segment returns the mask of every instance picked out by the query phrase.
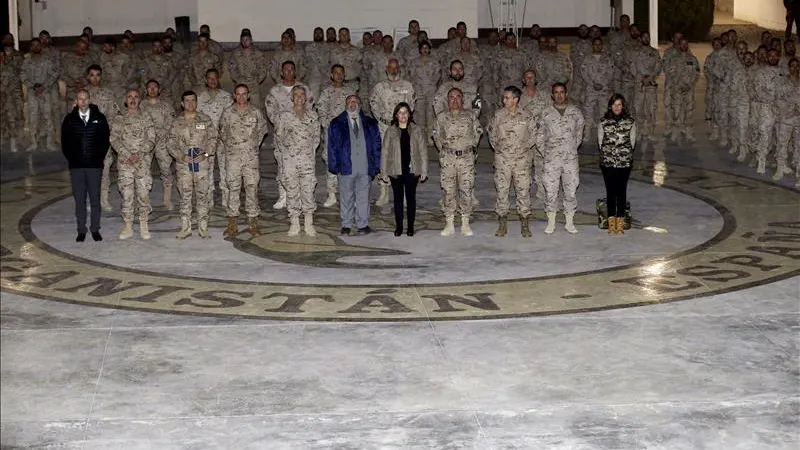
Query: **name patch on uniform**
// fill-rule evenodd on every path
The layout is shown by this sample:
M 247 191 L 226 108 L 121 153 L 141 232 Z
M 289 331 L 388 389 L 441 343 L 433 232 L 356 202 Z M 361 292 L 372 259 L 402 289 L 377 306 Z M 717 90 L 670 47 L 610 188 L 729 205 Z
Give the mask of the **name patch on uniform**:
M 196 129 L 200 130 L 204 130 L 205 129 L 205 125 L 203 124 L 198 124 L 197 126 L 196 124 Z

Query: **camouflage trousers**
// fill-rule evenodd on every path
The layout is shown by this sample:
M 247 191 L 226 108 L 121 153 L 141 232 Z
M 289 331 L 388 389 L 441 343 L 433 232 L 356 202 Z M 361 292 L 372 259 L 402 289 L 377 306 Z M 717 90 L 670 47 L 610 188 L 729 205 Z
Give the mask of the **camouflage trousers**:
M 585 93 L 586 87 L 582 77 L 578 76 L 570 80 L 571 86 L 569 92 L 570 98 L 574 99 L 574 101 L 579 108 L 582 108 L 582 104 L 585 97 Z
M 669 114 L 671 119 L 670 126 L 683 129 L 690 126 L 694 116 L 694 93 L 693 89 L 683 90 L 679 88 L 674 88 L 670 94 L 671 101 Z
M 41 95 L 36 95 L 32 90 L 28 92 L 27 101 L 29 134 L 31 143 L 39 143 L 43 137 L 49 142 L 53 141 L 55 129 L 54 128 L 54 114 L 53 109 L 56 104 L 52 101 L 53 95 L 47 91 Z
M 209 196 L 209 163 L 207 160 L 200 163 L 198 172 L 193 172 L 189 170 L 189 165 L 185 163 L 176 163 L 176 170 L 178 189 L 181 198 L 180 205 L 180 212 L 181 218 L 191 218 L 193 207 L 193 199 L 196 203 L 196 208 L 198 221 L 208 221 L 211 202 Z
M 557 159 L 545 160 L 544 165 L 544 184 L 546 196 L 545 207 L 545 212 L 558 212 L 558 207 L 557 202 L 560 187 L 563 187 L 564 198 L 563 199 L 563 206 L 565 214 L 573 214 L 577 209 L 577 201 L 576 194 L 579 183 L 579 162 L 577 157 L 570 159 Z
M 632 76 L 625 74 L 620 81 L 620 92 L 624 97 L 628 106 L 629 112 L 631 116 L 638 117 L 635 110 L 637 89 L 637 82 Z M 604 109 L 607 108 L 607 103 L 610 96 L 605 99 L 606 104 Z
M 731 125 L 731 137 L 734 148 L 738 148 L 743 145 L 749 148 L 751 144 L 748 134 L 749 130 L 750 116 L 750 103 L 746 101 L 742 102 L 734 101 L 727 108 Z
M 653 86 L 640 87 L 635 96 L 637 116 L 636 118 L 639 123 L 637 130 L 642 137 L 653 136 L 657 119 L 657 87 Z
M 712 123 L 718 126 L 723 127 L 731 126 L 734 122 L 730 120 L 727 108 L 728 100 L 727 100 L 730 95 L 730 90 L 721 84 L 717 87 L 712 100 L 711 117 Z
M 443 212 L 445 216 L 454 216 L 457 210 L 463 216 L 469 217 L 472 213 L 473 208 L 472 201 L 475 182 L 475 159 L 473 150 L 466 150 L 459 156 L 452 152 L 443 149 L 440 158 L 440 165 L 441 169 L 440 180 L 444 196 L 443 205 Z
M 584 137 L 590 137 L 593 127 L 596 127 L 606 110 L 608 101 L 611 94 L 605 90 L 598 91 L 593 88 L 587 88 L 587 89 L 582 106 L 582 110 L 586 123 L 584 130 Z
M 432 130 L 435 120 L 435 116 L 433 108 L 433 101 L 434 93 L 424 94 L 417 97 L 417 101 L 415 107 L 415 114 L 414 119 L 417 124 L 424 132 L 426 137 L 426 141 L 430 144 L 432 143 Z
M 281 183 L 286 191 L 287 199 L 287 210 L 289 218 L 294 218 L 298 217 L 302 214 L 308 214 L 313 213 L 316 209 L 316 204 L 314 194 L 317 182 L 315 171 L 315 160 L 305 160 L 287 155 L 283 155 L 283 170 Z
M 124 221 L 129 222 L 133 221 L 134 217 L 134 213 L 138 211 L 139 218 L 146 220 L 152 210 L 150 199 L 150 193 L 153 183 L 152 173 L 151 169 L 153 154 L 150 153 L 146 154 L 140 154 L 140 160 L 135 164 L 128 164 L 123 162 L 128 155 L 118 157 L 118 188 L 122 198 L 121 213 Z
M 705 119 L 710 120 L 714 119 L 717 105 L 715 102 L 719 95 L 720 83 L 714 79 L 710 78 L 706 76 L 705 105 Z M 715 121 L 714 125 L 719 125 Z
M 0 103 L 0 140 L 6 142 L 11 139 L 18 139 L 22 136 L 20 132 L 24 126 L 24 121 L 22 115 L 22 97 L 21 92 L 3 92 L 4 98 Z
M 768 155 L 776 121 L 775 106 L 767 103 L 756 102 L 752 105 L 756 108 L 751 110 L 751 117 L 754 118 L 756 130 L 756 151 L 759 158 L 764 158 Z
M 116 158 L 115 155 L 115 150 L 109 149 L 106 154 L 104 161 L 104 165 L 101 178 L 101 199 L 107 199 L 110 188 L 111 180 L 111 169 L 114 162 Z
M 173 170 L 172 168 L 173 158 L 168 152 L 165 139 L 158 139 L 155 148 L 155 159 L 159 168 L 160 177 L 165 191 L 172 188 L 173 183 Z
M 543 201 L 545 200 L 544 175 L 544 157 L 542 152 L 538 148 L 534 147 L 533 151 L 533 155 L 534 177 L 536 188 L 536 198 Z
M 321 153 L 321 157 L 327 168 L 328 155 L 327 152 L 327 141 L 328 137 L 329 125 L 324 125 L 321 138 L 321 143 L 319 151 Z M 327 191 L 329 195 L 333 194 L 335 195 L 338 191 L 338 176 L 326 171 L 326 185 Z
M 532 182 L 531 177 L 532 156 L 530 151 L 525 154 L 495 154 L 494 165 L 494 180 L 497 196 L 495 207 L 495 212 L 500 216 L 507 216 L 510 207 L 509 198 L 510 189 L 513 183 L 517 204 L 517 211 L 520 217 L 528 217 L 531 213 L 531 202 L 530 191 Z
M 794 120 L 786 119 L 779 121 L 778 126 L 776 149 L 776 153 L 775 157 L 777 162 L 786 165 L 788 157 L 788 152 L 793 139 L 794 155 L 794 161 L 796 166 L 798 163 L 797 159 L 800 154 L 800 118 L 793 117 Z
M 224 158 L 225 162 L 225 171 L 224 176 L 228 196 L 227 201 L 227 217 L 238 217 L 240 212 L 240 200 L 242 187 L 244 187 L 245 195 L 245 210 L 248 218 L 258 217 L 261 212 L 259 207 L 258 194 L 260 179 L 260 167 L 258 151 L 249 148 L 237 149 L 226 149 L 227 153 Z
M 498 106 L 499 98 L 495 86 L 484 84 L 479 87 L 479 93 L 482 99 L 482 105 L 480 113 L 480 123 L 485 127 L 489 122 Z
M 221 151 L 210 157 L 209 169 L 210 173 L 209 194 L 213 204 L 213 192 L 214 194 L 216 184 L 218 183 L 220 191 L 220 196 L 223 207 L 227 208 L 227 203 L 229 199 L 229 192 L 227 180 L 226 155 L 224 151 Z M 215 176 L 215 170 L 214 166 L 216 166 L 219 176 L 219 180 L 217 183 Z

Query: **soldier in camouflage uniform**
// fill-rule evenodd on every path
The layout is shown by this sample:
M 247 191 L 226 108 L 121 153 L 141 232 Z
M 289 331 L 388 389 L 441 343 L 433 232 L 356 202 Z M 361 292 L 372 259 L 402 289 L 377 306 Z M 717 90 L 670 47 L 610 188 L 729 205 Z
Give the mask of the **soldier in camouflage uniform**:
M 351 44 L 350 31 L 346 28 L 340 28 L 338 33 L 339 39 L 338 44 L 331 44 L 330 57 L 330 65 L 338 64 L 344 67 L 346 76 L 345 83 L 357 90 L 359 84 L 359 80 L 362 74 L 362 54 L 356 47 Z
M 324 42 L 324 33 L 322 27 L 316 27 L 313 33 L 313 42 L 307 45 L 304 49 L 304 58 L 307 65 L 307 83 L 311 91 L 314 98 L 319 98 L 321 93 L 321 87 L 324 81 L 329 77 L 330 65 L 330 46 Z
M 139 86 L 135 81 L 136 73 L 136 67 L 131 55 L 118 51 L 116 47 L 116 40 L 113 38 L 107 38 L 103 45 L 99 58 L 99 64 L 103 70 L 103 77 L 105 86 L 109 89 L 112 90 L 117 98 L 122 98 L 125 94 L 128 88 L 134 88 Z
M 126 88 L 137 88 L 142 85 L 143 80 L 141 78 L 144 72 L 144 54 L 139 50 L 135 48 L 132 38 L 128 36 L 123 36 L 120 41 L 120 44 L 117 50 L 120 53 L 126 55 L 130 58 L 133 69 L 133 76 L 127 84 Z
M 282 71 L 282 82 L 272 87 L 265 101 L 266 117 L 273 125 L 277 126 L 277 121 L 282 112 L 291 110 L 293 104 L 291 93 L 294 86 L 301 86 L 306 90 L 307 94 L 305 97 L 308 103 L 308 109 L 312 109 L 314 100 L 308 87 L 300 83 L 296 79 L 294 62 L 288 61 L 283 64 Z M 277 202 L 273 206 L 274 209 L 282 209 L 286 207 L 286 192 L 281 181 L 283 177 L 283 158 L 280 156 L 282 151 L 279 141 L 275 141 L 273 151 L 277 164 L 277 169 L 276 180 L 278 183 L 279 197 Z
M 204 34 L 208 36 L 208 47 L 211 52 L 218 56 L 219 60 L 222 61 L 224 54 L 224 50 L 221 44 L 215 40 L 210 37 L 210 27 L 206 24 L 202 24 L 199 29 L 199 34 Z M 222 74 L 222 67 L 217 69 L 220 70 L 220 74 Z
M 800 62 L 796 56 L 788 62 L 788 75 L 780 78 L 778 82 L 778 123 L 776 155 L 777 168 L 772 180 L 778 181 L 786 174 L 791 173 L 788 162 L 788 152 L 793 137 L 794 145 L 794 160 L 796 169 L 800 174 L 800 124 Z
M 621 65 L 619 72 L 620 79 L 619 82 L 619 91 L 625 98 L 628 102 L 628 109 L 632 115 L 638 115 L 635 111 L 637 88 L 637 83 L 631 71 L 632 66 L 632 62 L 637 56 L 638 52 L 642 49 L 641 42 L 641 31 L 637 25 L 631 25 L 629 29 L 629 38 L 623 41 L 619 47 L 620 55 L 617 60 Z
M 86 89 L 90 96 L 92 103 L 96 105 L 102 114 L 104 114 L 110 125 L 117 114 L 121 114 L 121 110 L 119 102 L 120 97 L 116 96 L 113 91 L 103 86 L 102 69 L 99 65 L 92 65 L 88 68 L 86 78 L 89 84 Z M 104 161 L 104 166 L 101 179 L 101 207 L 109 213 L 112 209 L 108 199 L 111 179 L 110 171 L 115 159 L 114 152 L 110 149 L 106 154 Z
M 0 103 L 0 147 L 4 148 L 7 143 L 11 152 L 17 152 L 17 144 L 20 137 L 20 132 L 24 127 L 24 120 L 22 116 L 23 106 L 23 101 L 20 74 L 20 66 L 15 63 L 12 56 L 4 51 L 0 51 L 0 93 L 3 99 Z
M 497 62 L 501 48 L 498 30 L 493 30 L 489 33 L 487 45 L 483 45 L 479 47 L 479 55 L 483 63 L 484 70 L 478 87 L 478 91 L 483 101 L 480 120 L 483 124 L 487 124 L 500 103 L 498 89 L 499 82 L 498 77 Z
M 251 33 L 249 29 L 243 29 L 240 38 L 240 46 L 232 52 L 229 60 L 229 64 L 231 80 L 236 84 L 244 84 L 248 86 L 249 90 L 250 102 L 258 108 L 261 108 L 263 103 L 260 84 L 267 78 L 267 64 L 266 59 L 262 51 L 258 49 L 253 45 Z
M 447 222 L 441 233 L 442 237 L 454 234 L 454 218 L 457 208 L 461 215 L 461 233 L 465 236 L 473 236 L 469 221 L 472 210 L 472 202 L 475 179 L 475 153 L 483 131 L 479 123 L 477 115 L 463 109 L 463 95 L 458 88 L 452 88 L 448 93 L 449 110 L 436 117 L 434 125 L 434 140 L 440 152 L 441 186 L 444 193 L 443 210 Z
M 719 75 L 721 67 L 724 63 L 723 59 L 724 57 L 722 41 L 719 37 L 712 40 L 712 52 L 706 57 L 703 67 L 703 72 L 706 79 L 705 102 L 705 120 L 710 123 L 710 134 L 709 139 L 715 141 L 719 139 L 720 130 L 720 126 L 725 126 L 719 120 L 722 112 L 721 107 L 721 97 L 720 92 L 722 88 L 722 79 Z
M 364 94 L 367 98 L 374 89 L 377 84 L 386 79 L 386 68 L 390 59 L 395 59 L 399 62 L 401 67 L 405 67 L 405 63 L 394 49 L 394 44 L 392 36 L 383 36 L 381 43 L 376 45 L 377 49 L 368 55 L 365 54 L 364 59 L 365 73 L 369 73 L 368 78 L 370 82 L 368 88 Z
M 645 140 L 654 138 L 658 102 L 657 91 L 657 78 L 662 71 L 663 66 L 659 51 L 650 46 L 650 36 L 647 31 L 641 34 L 641 48 L 635 55 L 631 61 L 630 71 L 636 82 L 635 109 L 638 115 L 637 119 L 639 123 L 638 132 L 640 137 Z M 584 113 L 585 119 L 590 120 L 595 117 L 590 118 Z
M 44 30 L 39 33 L 39 37 L 41 44 L 41 55 L 46 59 L 50 60 L 56 75 L 56 82 L 53 88 L 48 90 L 46 95 L 48 104 L 48 112 L 50 116 L 50 124 L 52 124 L 52 130 L 49 129 L 44 132 L 51 134 L 54 138 L 55 146 L 60 145 L 60 129 L 59 125 L 62 121 L 63 117 L 63 113 L 61 107 L 60 87 L 58 81 L 61 72 L 60 57 L 60 52 L 57 48 L 53 46 L 52 39 L 48 31 Z M 26 55 L 27 60 L 30 55 Z M 24 96 L 26 91 L 24 89 Z
M 144 102 L 139 106 L 143 111 L 152 117 L 154 123 L 156 135 L 155 156 L 159 168 L 163 189 L 163 204 L 168 211 L 173 209 L 172 197 L 173 175 L 173 171 L 172 167 L 173 159 L 167 147 L 167 141 L 169 129 L 173 122 L 175 115 L 175 111 L 170 102 L 163 100 L 160 96 L 160 86 L 156 80 L 149 80 L 146 84 L 146 97 Z
M 415 119 L 417 123 L 425 132 L 426 136 L 430 137 L 435 117 L 433 109 L 433 101 L 442 72 L 439 62 L 431 56 L 431 45 L 429 41 L 424 41 L 419 44 L 419 50 L 420 56 L 411 60 L 408 67 L 408 78 L 411 82 L 417 96 L 417 109 L 419 112 Z
M 516 39 L 513 33 L 509 33 L 506 38 L 505 47 L 500 48 L 497 58 L 494 62 L 497 66 L 497 83 L 496 90 L 501 93 L 505 87 L 518 85 L 524 73 L 527 68 L 528 58 L 526 54 L 516 46 Z
M 408 24 L 408 35 L 400 39 L 397 44 L 397 50 L 403 60 L 409 61 L 408 60 L 416 58 L 419 54 L 419 44 L 427 39 L 419 39 L 420 26 L 418 20 L 410 20 Z
M 732 144 L 730 154 L 740 154 L 743 161 L 749 151 L 749 143 L 748 131 L 750 108 L 750 96 L 747 69 L 745 65 L 745 58 L 748 53 L 753 57 L 747 50 L 747 44 L 742 41 L 737 45 L 737 57 L 729 66 L 727 77 L 729 83 L 728 90 L 728 96 L 725 107 L 732 127 L 730 134 Z
M 592 44 L 592 54 L 585 58 L 583 64 L 579 70 L 585 87 L 583 106 L 583 115 L 588 123 L 583 139 L 589 139 L 592 128 L 598 123 L 605 110 L 607 102 L 613 91 L 613 84 L 614 68 L 612 60 L 603 50 L 603 42 L 601 38 L 594 38 Z
M 206 76 L 209 69 L 215 69 L 219 75 L 222 68 L 222 61 L 219 55 L 212 52 L 209 46 L 209 39 L 208 35 L 201 34 L 198 38 L 197 49 L 193 52 L 189 58 L 189 82 L 193 89 L 198 89 L 202 83 L 206 82 Z
M 694 141 L 691 123 L 694 116 L 694 86 L 699 77 L 700 67 L 697 59 L 689 50 L 688 41 L 682 38 L 679 42 L 679 54 L 672 57 L 665 65 L 667 84 L 670 90 L 670 115 L 673 121 L 667 125 L 671 127 L 671 140 L 678 142 L 681 131 L 689 142 Z
M 197 108 L 198 112 L 204 113 L 210 117 L 215 128 L 219 128 L 220 119 L 224 109 L 232 105 L 233 99 L 230 93 L 220 88 L 220 75 L 218 70 L 214 68 L 209 68 L 205 75 L 205 84 L 198 94 L 198 104 Z M 212 207 L 214 203 L 215 179 L 214 173 L 215 161 L 219 171 L 219 183 L 221 194 L 221 200 L 223 208 L 227 208 L 228 194 L 227 185 L 225 179 L 226 175 L 225 164 L 225 152 L 219 150 L 215 155 L 211 156 L 208 161 L 211 172 L 209 175 L 209 197 Z
M 118 188 L 122 197 L 122 203 L 121 210 L 124 226 L 118 238 L 125 241 L 133 236 L 133 225 L 134 213 L 138 210 L 140 225 L 140 234 L 143 240 L 147 240 L 151 237 L 148 225 L 149 214 L 152 210 L 150 199 L 150 192 L 153 182 L 151 169 L 156 137 L 154 125 L 151 117 L 139 109 L 140 98 L 137 90 L 129 90 L 126 94 L 125 99 L 127 110 L 124 114 L 115 116 L 111 121 L 111 129 L 110 142 L 117 154 L 118 170 Z
M 754 103 L 755 109 L 750 112 L 755 119 L 757 136 L 756 146 L 757 158 L 757 173 L 762 174 L 766 173 L 766 159 L 769 153 L 772 137 L 776 122 L 778 95 L 778 85 L 780 77 L 780 70 L 778 66 L 779 59 L 777 50 L 771 48 L 767 53 L 767 65 L 760 66 L 755 73 L 753 84 Z
M 175 43 L 174 39 L 167 33 L 161 40 L 164 51 L 163 55 L 171 61 L 175 72 L 171 77 L 172 84 L 169 90 L 174 109 L 180 109 L 181 99 L 180 95 L 188 85 L 188 79 L 190 72 L 188 65 L 188 55 L 183 48 L 174 48 Z
M 416 99 L 415 91 L 411 82 L 400 78 L 400 62 L 396 59 L 390 59 L 386 67 L 386 78 L 375 86 L 370 99 L 370 105 L 372 114 L 379 122 L 379 127 L 382 140 L 392 120 L 395 106 L 402 102 L 408 103 L 412 109 L 415 107 Z M 375 205 L 382 206 L 388 204 L 389 200 L 388 192 L 389 188 L 388 183 L 379 183 L 379 197 Z
M 152 41 L 152 52 L 145 57 L 143 61 L 143 73 L 142 80 L 157 80 L 160 87 L 160 94 L 163 100 L 172 102 L 175 79 L 178 75 L 178 68 L 173 57 L 165 54 L 162 40 L 157 39 Z
M 193 207 L 193 195 L 196 199 L 196 208 L 198 220 L 198 229 L 200 237 L 209 239 L 208 225 L 210 202 L 208 197 L 209 187 L 209 178 L 208 158 L 215 154 L 218 141 L 218 131 L 214 126 L 209 116 L 196 111 L 197 97 L 193 91 L 187 91 L 183 96 L 183 112 L 172 122 L 167 141 L 167 149 L 176 162 L 176 169 L 181 199 L 180 207 L 181 223 L 181 230 L 175 235 L 179 239 L 184 239 L 191 236 L 191 219 Z
M 549 89 L 556 83 L 568 84 L 572 77 L 572 72 L 573 68 L 568 55 L 560 52 L 558 48 L 558 41 L 556 37 L 549 37 L 547 43 L 547 53 L 542 55 L 547 57 L 540 57 L 535 68 L 540 86 L 544 89 Z
M 22 62 L 20 78 L 25 91 L 28 118 L 27 123 L 31 143 L 28 152 L 36 149 L 39 141 L 44 137 L 48 150 L 53 151 L 58 150 L 54 139 L 53 108 L 57 108 L 54 100 L 57 96 L 58 65 L 57 60 L 42 53 L 42 46 L 39 39 L 32 39 L 30 46 L 31 54 Z
M 441 61 L 443 73 L 447 73 L 453 60 L 458 60 L 462 62 L 464 75 L 463 80 L 466 84 L 471 85 L 478 86 L 481 78 L 484 72 L 484 65 L 480 56 L 472 50 L 471 45 L 472 41 L 465 37 L 460 40 L 460 51 L 449 55 Z
M 673 111 L 672 104 L 672 94 L 673 90 L 670 84 L 670 78 L 665 76 L 664 85 L 664 104 L 666 128 L 664 135 L 666 137 L 671 136 L 672 132 L 672 128 L 671 125 L 675 120 L 672 115 Z M 665 72 L 673 60 L 681 54 L 680 49 L 679 51 L 680 42 L 683 38 L 683 33 L 677 32 L 673 35 L 672 46 L 664 52 L 663 60 L 663 64 Z
M 282 66 L 285 61 L 292 61 L 295 65 L 295 69 L 296 77 L 300 80 L 304 80 L 306 73 L 306 66 L 302 49 L 296 48 L 294 40 L 289 32 L 284 32 L 281 36 L 281 47 L 275 50 L 269 63 L 268 72 L 273 82 L 277 84 L 280 83 L 282 76 Z
M 537 86 L 535 70 L 529 70 L 525 72 L 523 79 L 523 88 L 518 107 L 526 111 L 530 114 L 534 121 L 538 121 L 543 111 L 552 105 L 552 100 L 550 93 L 536 87 Z M 545 191 L 543 183 L 543 167 L 544 163 L 542 150 L 534 146 L 533 153 L 534 176 L 536 184 L 536 197 L 540 200 L 544 201 L 545 197 Z
M 555 219 L 558 208 L 557 203 L 559 188 L 563 187 L 564 197 L 563 204 L 566 221 L 565 228 L 570 234 L 578 233 L 573 221 L 577 206 L 576 192 L 579 184 L 579 166 L 577 149 L 581 144 L 584 131 L 584 117 L 577 107 L 568 103 L 566 85 L 556 83 L 552 89 L 554 104 L 541 114 L 536 137 L 537 146 L 544 152 L 544 184 L 546 197 L 545 206 L 548 222 L 545 233 L 552 234 L 555 229 Z
M 432 105 L 432 109 L 435 116 L 443 114 L 449 110 L 449 93 L 451 89 L 456 88 L 462 93 L 462 101 L 466 108 L 470 109 L 477 96 L 477 85 L 467 83 L 464 79 L 464 68 L 460 60 L 455 60 L 450 64 L 449 73 L 449 79 L 441 84 L 434 95 Z
M 332 120 L 342 113 L 346 108 L 345 101 L 349 96 L 357 94 L 355 90 L 352 86 L 348 86 L 344 84 L 345 74 L 345 69 L 340 65 L 334 65 L 331 69 L 331 73 L 332 85 L 325 87 L 322 92 L 316 105 L 319 120 L 322 127 L 322 143 L 321 147 L 322 159 L 327 164 L 327 141 L 328 131 Z M 334 206 L 337 202 L 336 196 L 338 188 L 338 177 L 334 174 L 328 173 L 326 179 L 326 184 L 328 196 L 323 206 L 328 207 Z
M 584 60 L 592 53 L 592 40 L 589 36 L 589 27 L 585 24 L 581 24 L 577 29 L 578 39 L 571 44 L 569 57 L 571 65 L 576 72 L 580 70 Z M 571 96 L 573 100 L 580 105 L 584 98 L 584 86 L 583 79 L 578 72 L 572 78 L 572 83 Z
M 93 63 L 87 49 L 86 43 L 79 39 L 74 46 L 72 52 L 63 52 L 61 55 L 61 70 L 60 79 L 64 83 L 66 88 L 64 98 L 62 98 L 61 110 L 64 115 L 73 108 L 75 104 L 77 90 L 85 87 L 86 81 L 87 68 Z
M 315 166 L 315 152 L 320 143 L 320 126 L 317 114 L 308 107 L 306 95 L 307 89 L 302 86 L 296 86 L 291 90 L 293 109 L 282 112 L 277 119 L 275 133 L 282 149 L 281 156 L 284 170 L 281 181 L 287 193 L 287 208 L 290 220 L 289 236 L 297 236 L 300 231 L 299 217 L 302 213 L 304 217 L 304 231 L 309 236 L 316 236 L 316 231 L 313 225 L 313 213 L 316 208 L 314 193 L 316 185 Z
M 228 224 L 223 236 L 236 238 L 238 231 L 237 224 L 240 208 L 241 189 L 244 185 L 245 195 L 245 207 L 249 225 L 250 234 L 254 237 L 260 235 L 258 220 L 260 213 L 258 198 L 258 189 L 260 181 L 260 167 L 259 152 L 260 144 L 267 132 L 267 122 L 260 109 L 248 103 L 249 94 L 247 85 L 239 85 L 234 89 L 235 103 L 224 109 L 220 122 L 220 140 L 221 146 L 218 153 L 219 160 L 225 160 L 225 172 L 221 173 L 226 187 L 222 192 L 229 197 L 223 203 L 227 209 Z
M 494 161 L 494 181 L 497 194 L 495 209 L 499 222 L 499 227 L 494 236 L 502 237 L 507 234 L 507 216 L 509 208 L 509 192 L 513 183 L 517 201 L 517 209 L 521 224 L 522 237 L 530 237 L 529 218 L 532 212 L 530 194 L 531 183 L 532 149 L 535 143 L 535 123 L 531 114 L 519 107 L 521 91 L 518 87 L 510 86 L 503 91 L 503 108 L 497 111 L 488 127 L 489 140 L 495 152 Z

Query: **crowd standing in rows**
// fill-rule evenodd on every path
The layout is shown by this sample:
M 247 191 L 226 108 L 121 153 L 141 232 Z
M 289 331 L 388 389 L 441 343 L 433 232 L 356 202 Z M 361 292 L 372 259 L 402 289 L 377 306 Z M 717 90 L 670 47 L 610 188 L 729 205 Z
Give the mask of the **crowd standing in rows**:
M 356 113 L 375 119 L 382 143 L 394 142 L 400 109 L 420 132 L 425 145 L 438 148 L 446 225 L 441 234 L 453 235 L 455 215 L 460 213 L 462 234 L 472 235 L 468 220 L 477 201 L 474 196 L 476 147 L 485 132 L 494 152 L 494 181 L 497 193 L 498 236 L 506 236 L 510 189 L 514 189 L 522 236 L 530 236 L 531 186 L 535 178 L 536 196 L 544 201 L 548 222 L 545 233 L 554 233 L 559 190 L 563 191 L 564 228 L 573 234 L 579 179 L 577 148 L 591 138 L 597 125 L 601 154 L 626 137 L 600 125 L 617 93 L 626 101 L 626 116 L 637 120 L 634 142 L 654 140 L 658 105 L 657 78 L 664 73 L 665 137 L 680 143 L 694 142 L 694 87 L 702 73 L 707 77 L 706 112 L 711 140 L 755 165 L 759 173 L 765 173 L 770 153 L 776 162 L 775 181 L 790 173 L 791 162 L 800 180 L 800 73 L 793 40 L 782 42 L 765 32 L 760 46 L 752 50 L 731 30 L 713 41 L 714 49 L 702 68 L 680 32 L 663 56 L 650 45 L 650 36 L 623 15 L 620 29 L 603 38 L 600 27 L 581 25 L 568 55 L 559 51 L 557 38 L 545 36 L 536 24 L 524 39 L 495 29 L 479 47 L 462 21 L 448 31 L 448 41 L 434 48 L 416 20 L 409 22 L 408 35 L 397 42 L 378 31 L 362 34 L 362 48 L 352 45 L 348 28 L 314 29 L 313 41 L 300 49 L 291 28 L 281 34 L 280 47 L 269 57 L 254 45 L 250 29 L 242 29 L 239 45 L 227 55 L 204 24 L 192 49 L 181 46 L 171 28 L 146 51 L 136 50 L 132 31 L 98 45 L 89 26 L 69 53 L 56 50 L 46 30 L 31 41 L 29 54 L 16 52 L 12 35 L 4 35 L 0 63 L 3 98 L 0 128 L 3 149 L 58 149 L 65 114 L 89 111 L 77 101 L 84 92 L 110 125 L 110 150 L 104 152 L 99 200 L 103 210 L 112 210 L 108 197 L 112 165 L 116 164 L 124 225 L 119 239 L 132 238 L 134 213 L 138 211 L 141 236 L 147 240 L 153 158 L 158 164 L 165 208 L 171 209 L 174 184 L 180 197 L 181 228 L 178 238 L 191 236 L 193 208 L 200 237 L 209 237 L 208 221 L 216 190 L 229 219 L 224 236 L 237 236 L 242 188 L 250 234 L 259 235 L 260 146 L 266 134 L 273 131 L 279 197 L 273 208 L 288 210 L 291 236 L 299 234 L 301 216 L 306 234 L 314 236 L 315 157 L 319 154 L 329 167 L 325 207 L 335 206 L 342 173 L 330 141 L 333 121 L 347 112 L 347 98 L 357 101 Z M 378 206 L 389 203 L 389 185 L 406 190 L 408 169 L 384 151 L 395 143 L 383 147 L 379 173 L 367 172 L 379 185 Z M 235 86 L 232 94 L 220 88 L 220 77 L 227 70 Z M 411 190 L 400 196 L 395 188 L 395 202 L 414 200 Z M 370 232 L 361 216 L 356 230 Z M 408 225 L 413 228 L 413 204 L 409 204 Z M 274 84 L 264 95 L 261 86 L 268 79 Z M 342 233 L 351 231 L 343 212 Z

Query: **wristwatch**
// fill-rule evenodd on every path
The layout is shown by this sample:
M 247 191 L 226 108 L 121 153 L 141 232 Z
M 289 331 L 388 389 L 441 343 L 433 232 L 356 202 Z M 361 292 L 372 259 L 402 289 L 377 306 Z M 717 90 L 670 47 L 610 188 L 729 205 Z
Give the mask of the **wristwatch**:
M 211 156 L 206 152 L 205 151 L 203 155 L 205 158 L 209 158 Z

